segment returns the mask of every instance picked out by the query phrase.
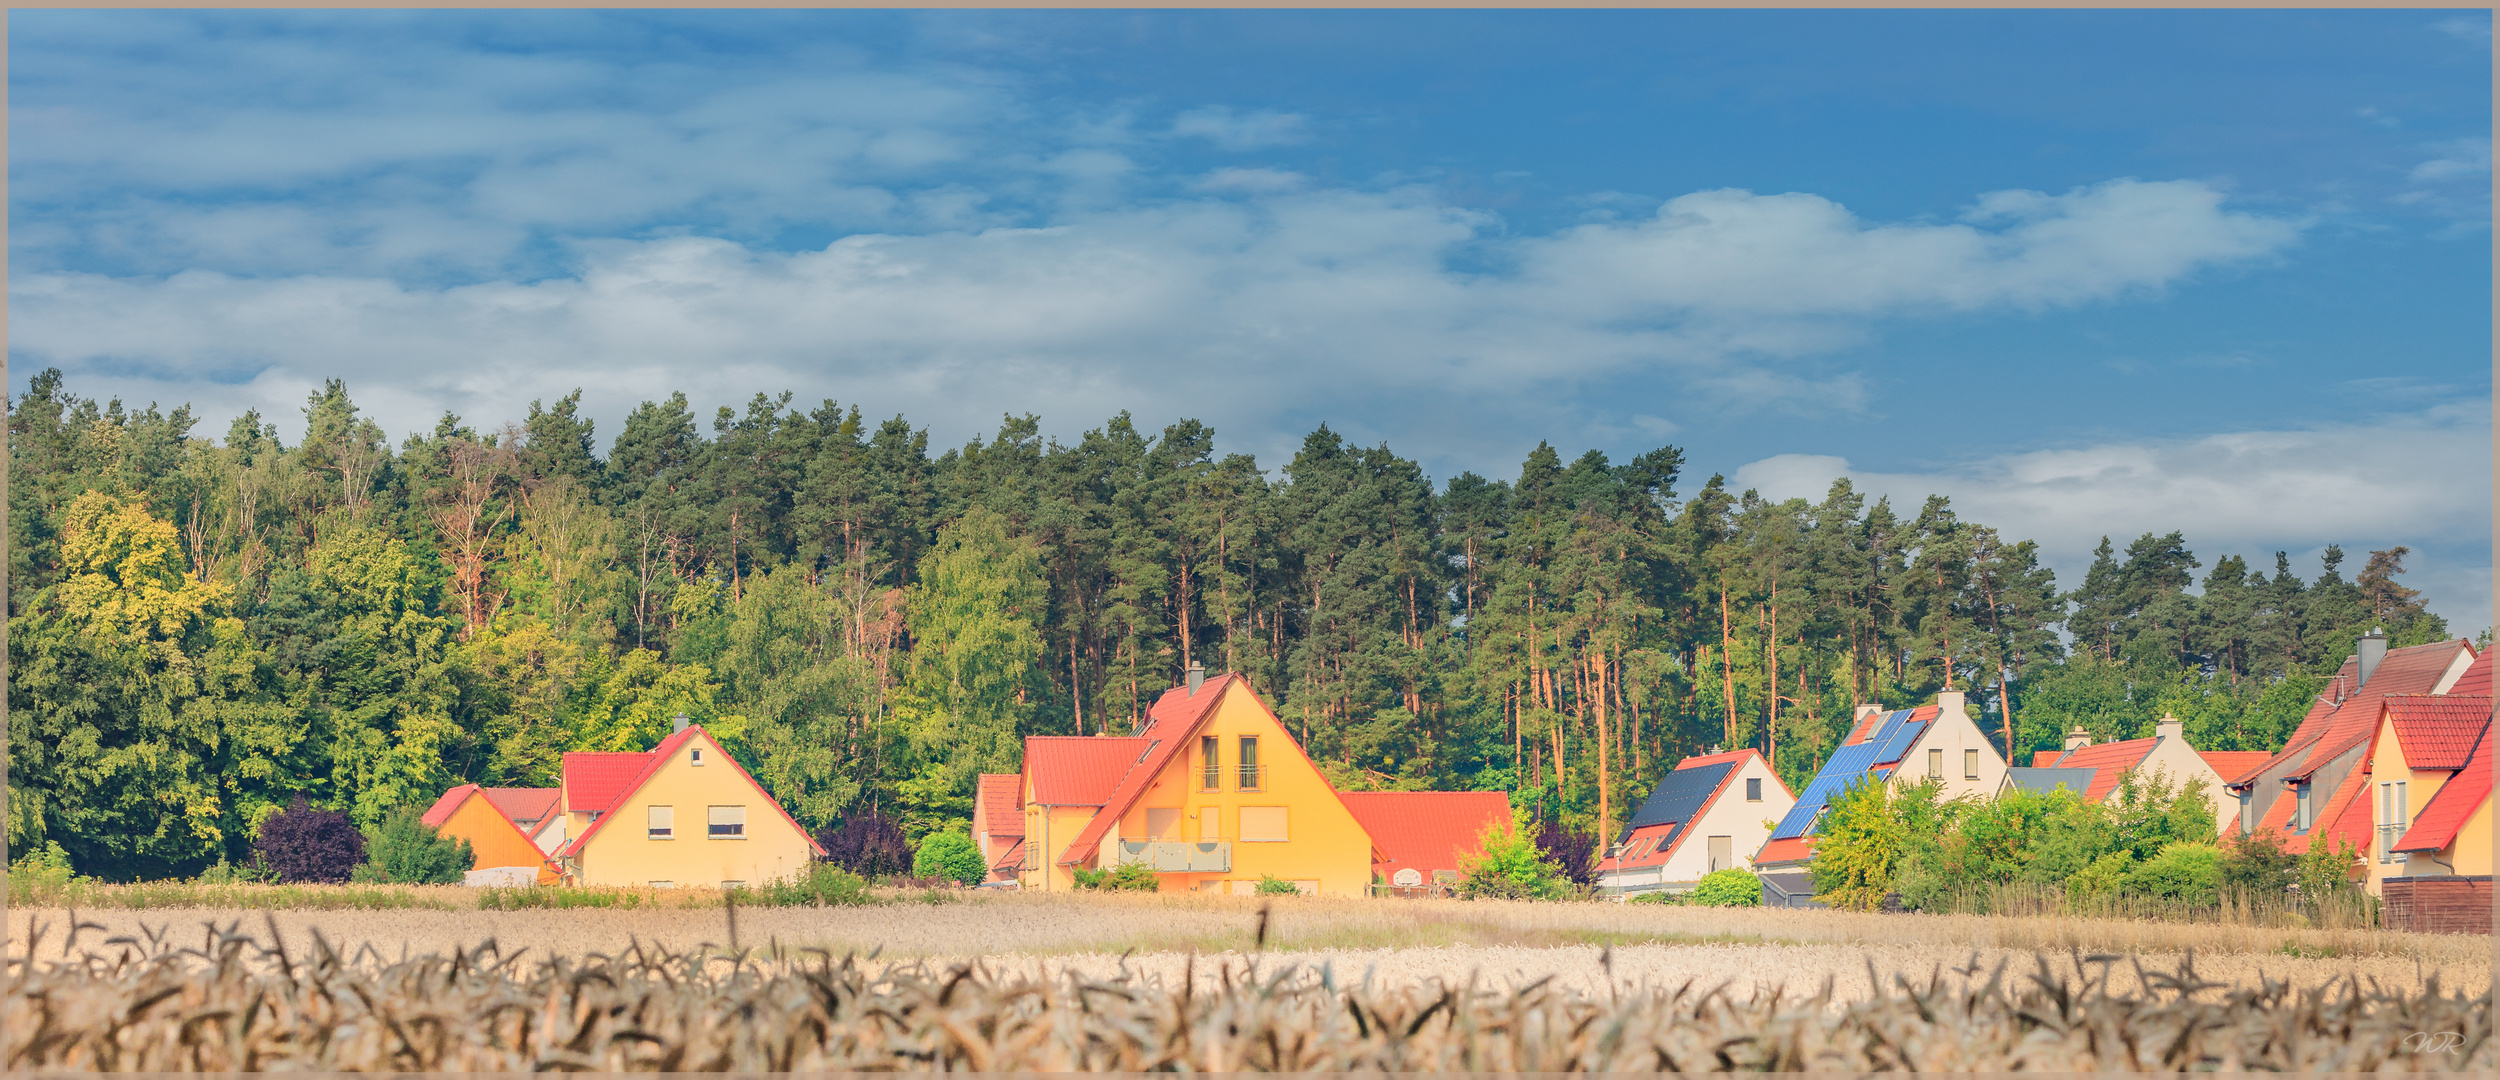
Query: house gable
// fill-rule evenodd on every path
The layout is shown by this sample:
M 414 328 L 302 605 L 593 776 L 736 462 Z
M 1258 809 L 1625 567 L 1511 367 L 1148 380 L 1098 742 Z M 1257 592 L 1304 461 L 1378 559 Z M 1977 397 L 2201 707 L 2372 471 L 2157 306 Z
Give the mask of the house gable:
M 472 784 L 455 787 L 438 800 L 420 819 L 444 837 L 468 842 L 473 855 L 473 870 L 517 866 L 543 869 L 547 856 L 489 795 L 488 790 Z
M 646 756 L 646 764 L 581 834 L 557 852 L 577 881 L 598 884 L 639 884 L 660 880 L 679 885 L 712 885 L 733 881 L 754 885 L 804 871 L 825 850 L 698 724 L 671 735 Z M 715 807 L 743 807 L 739 833 L 711 836 L 709 813 Z M 650 812 L 655 805 L 671 808 L 671 835 L 655 838 Z

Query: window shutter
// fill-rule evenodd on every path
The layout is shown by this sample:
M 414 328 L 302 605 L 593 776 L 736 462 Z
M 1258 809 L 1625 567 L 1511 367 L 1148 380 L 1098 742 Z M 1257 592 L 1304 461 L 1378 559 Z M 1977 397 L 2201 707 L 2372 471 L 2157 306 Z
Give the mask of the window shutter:
M 710 837 L 743 837 L 746 820 L 746 807 L 742 805 L 727 806 L 712 806 L 708 808 L 707 832 Z
M 648 806 L 647 817 L 648 838 L 653 839 L 673 838 L 673 807 L 664 805 Z
M 1245 842 L 1284 842 L 1288 840 L 1287 807 L 1240 807 L 1240 839 Z

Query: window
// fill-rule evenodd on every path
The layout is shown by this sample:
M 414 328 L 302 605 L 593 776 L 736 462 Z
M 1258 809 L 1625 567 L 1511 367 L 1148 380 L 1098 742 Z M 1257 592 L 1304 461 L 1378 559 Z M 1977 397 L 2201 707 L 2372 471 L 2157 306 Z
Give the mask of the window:
M 1245 842 L 1286 842 L 1288 838 L 1287 807 L 1240 807 L 1240 839 Z
M 1760 778 L 1749 778 L 1746 781 L 1745 796 L 1747 802 L 1762 802 L 1762 782 Z
M 2243 833 L 2252 832 L 2256 823 L 2252 789 L 2242 791 L 2237 795 L 2240 806 L 2240 822 Z
M 1965 749 L 1963 753 L 1964 761 L 1964 773 L 1965 779 L 1974 780 L 1979 779 L 1979 751 L 1975 749 Z
M 1239 791 L 1263 791 L 1263 770 L 1259 758 L 1258 738 L 1245 736 L 1239 739 Z
M 1201 737 L 1201 776 L 1200 791 L 1215 791 L 1220 789 L 1220 774 L 1219 757 L 1220 741 L 1218 737 L 1209 735 Z
M 673 838 L 673 807 L 661 805 L 648 806 L 647 839 L 664 840 Z
M 2296 785 L 2296 800 L 2293 824 L 2296 832 L 2305 833 L 2309 828 L 2311 819 L 2310 800 L 2310 785 L 2305 781 Z
M 708 808 L 708 836 L 712 838 L 743 838 L 746 819 L 746 808 L 742 805 L 729 806 L 712 806 Z
M 704 764 L 703 754 L 701 748 L 696 748 L 691 751 L 690 760 L 690 765 L 699 767 Z
M 744 889 L 747 884 L 744 880 L 725 880 L 721 882 L 721 888 L 726 889 Z
M 1927 754 L 1927 776 L 1940 779 L 1944 774 L 1944 751 L 1940 749 L 1930 749 Z
M 646 885 L 653 888 L 674 888 L 674 882 L 670 880 L 649 880 Z
M 2408 812 L 2405 781 L 2380 784 L 2380 802 L 2378 820 L 2379 861 L 2384 864 L 2396 861 L 2393 844 L 2399 841 L 2408 822 Z
M 1732 836 L 1710 836 L 1708 840 L 1708 849 L 1709 867 L 1712 872 L 1733 867 Z

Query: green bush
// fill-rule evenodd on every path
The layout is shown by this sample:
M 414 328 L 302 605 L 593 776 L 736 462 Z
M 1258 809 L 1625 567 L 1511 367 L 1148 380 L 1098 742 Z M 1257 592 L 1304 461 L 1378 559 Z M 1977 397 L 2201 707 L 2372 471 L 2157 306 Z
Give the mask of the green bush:
M 82 880 L 74 871 L 69 855 L 57 842 L 47 840 L 40 847 L 32 848 L 9 866 L 8 895 L 10 904 L 30 906 L 51 903 L 71 884 Z
M 460 884 L 466 871 L 473 868 L 474 856 L 467 839 L 442 837 L 434 827 L 424 823 L 418 810 L 404 806 L 365 830 L 366 861 L 355 869 L 351 879 L 362 883 Z
M 2121 895 L 2129 875 L 2135 867 L 2132 853 L 2124 849 L 2105 853 L 2065 879 L 2064 888 L 2068 899 L 2073 902 L 2105 902 L 2114 900 Z
M 812 865 L 805 874 L 767 883 L 755 888 L 737 890 L 739 903 L 760 906 L 860 906 L 875 903 L 868 881 L 859 875 L 829 862 L 820 862 Z
M 1566 892 L 1561 868 L 1547 858 L 1534 839 L 1522 814 L 1515 814 L 1513 821 L 1493 823 L 1479 836 L 1479 854 L 1461 861 L 1461 891 L 1467 898 L 1529 899 L 1538 900 L 1560 899 Z
M 1635 894 L 1627 898 L 1626 903 L 1647 904 L 1666 906 L 1681 906 L 1687 902 L 1687 895 L 1663 889 Z
M 1271 875 L 1262 875 L 1254 890 L 1255 895 L 1300 895 L 1300 889 L 1292 881 Z
M 1761 883 L 1754 874 L 1740 868 L 1729 868 L 1707 874 L 1699 882 L 1689 898 L 1691 903 L 1699 906 L 1722 907 L 1759 906 L 1761 901 Z
M 1111 891 L 1156 891 L 1159 887 L 1159 880 L 1151 868 L 1141 863 L 1126 863 L 1109 870 L 1092 869 L 1080 867 L 1073 869 L 1072 875 L 1077 888 Z
M 2138 866 L 2125 876 L 2125 891 L 2132 895 L 2183 901 L 2201 905 L 2217 902 L 2222 876 L 2223 853 L 2217 845 L 2180 841 L 2163 848 L 2158 855 Z
M 967 886 L 978 884 L 988 876 L 988 866 L 977 847 L 967 835 L 959 832 L 939 832 L 923 837 L 914 860 L 913 872 L 916 877 L 948 879 Z
M 558 909 L 587 908 L 641 908 L 649 898 L 642 892 L 610 887 L 540 886 L 513 887 L 483 887 L 478 890 L 478 908 L 483 910 Z

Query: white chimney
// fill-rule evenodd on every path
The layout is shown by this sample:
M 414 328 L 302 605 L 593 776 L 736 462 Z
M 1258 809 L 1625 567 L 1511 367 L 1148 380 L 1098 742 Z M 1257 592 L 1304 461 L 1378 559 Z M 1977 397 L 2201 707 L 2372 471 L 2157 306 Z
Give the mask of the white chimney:
M 2360 639 L 2358 654 L 2358 679 L 2356 690 L 2364 687 L 2386 655 L 2388 647 L 2383 628 L 2375 628 Z
M 2064 743 L 2064 749 L 2070 751 L 2090 746 L 2091 738 L 2088 732 L 2084 727 L 2078 725 L 2068 733 Z
M 2155 734 L 2157 739 L 2175 741 L 2183 741 L 2183 722 L 2173 715 L 2166 714 L 2157 721 Z
M 1864 723 L 1870 715 L 1880 713 L 1884 711 L 1880 704 L 1858 704 L 1855 709 L 1852 724 L 1853 730 L 1856 725 Z
M 1968 718 L 1964 692 L 1948 689 L 1938 693 L 1936 700 L 1940 717 Z

